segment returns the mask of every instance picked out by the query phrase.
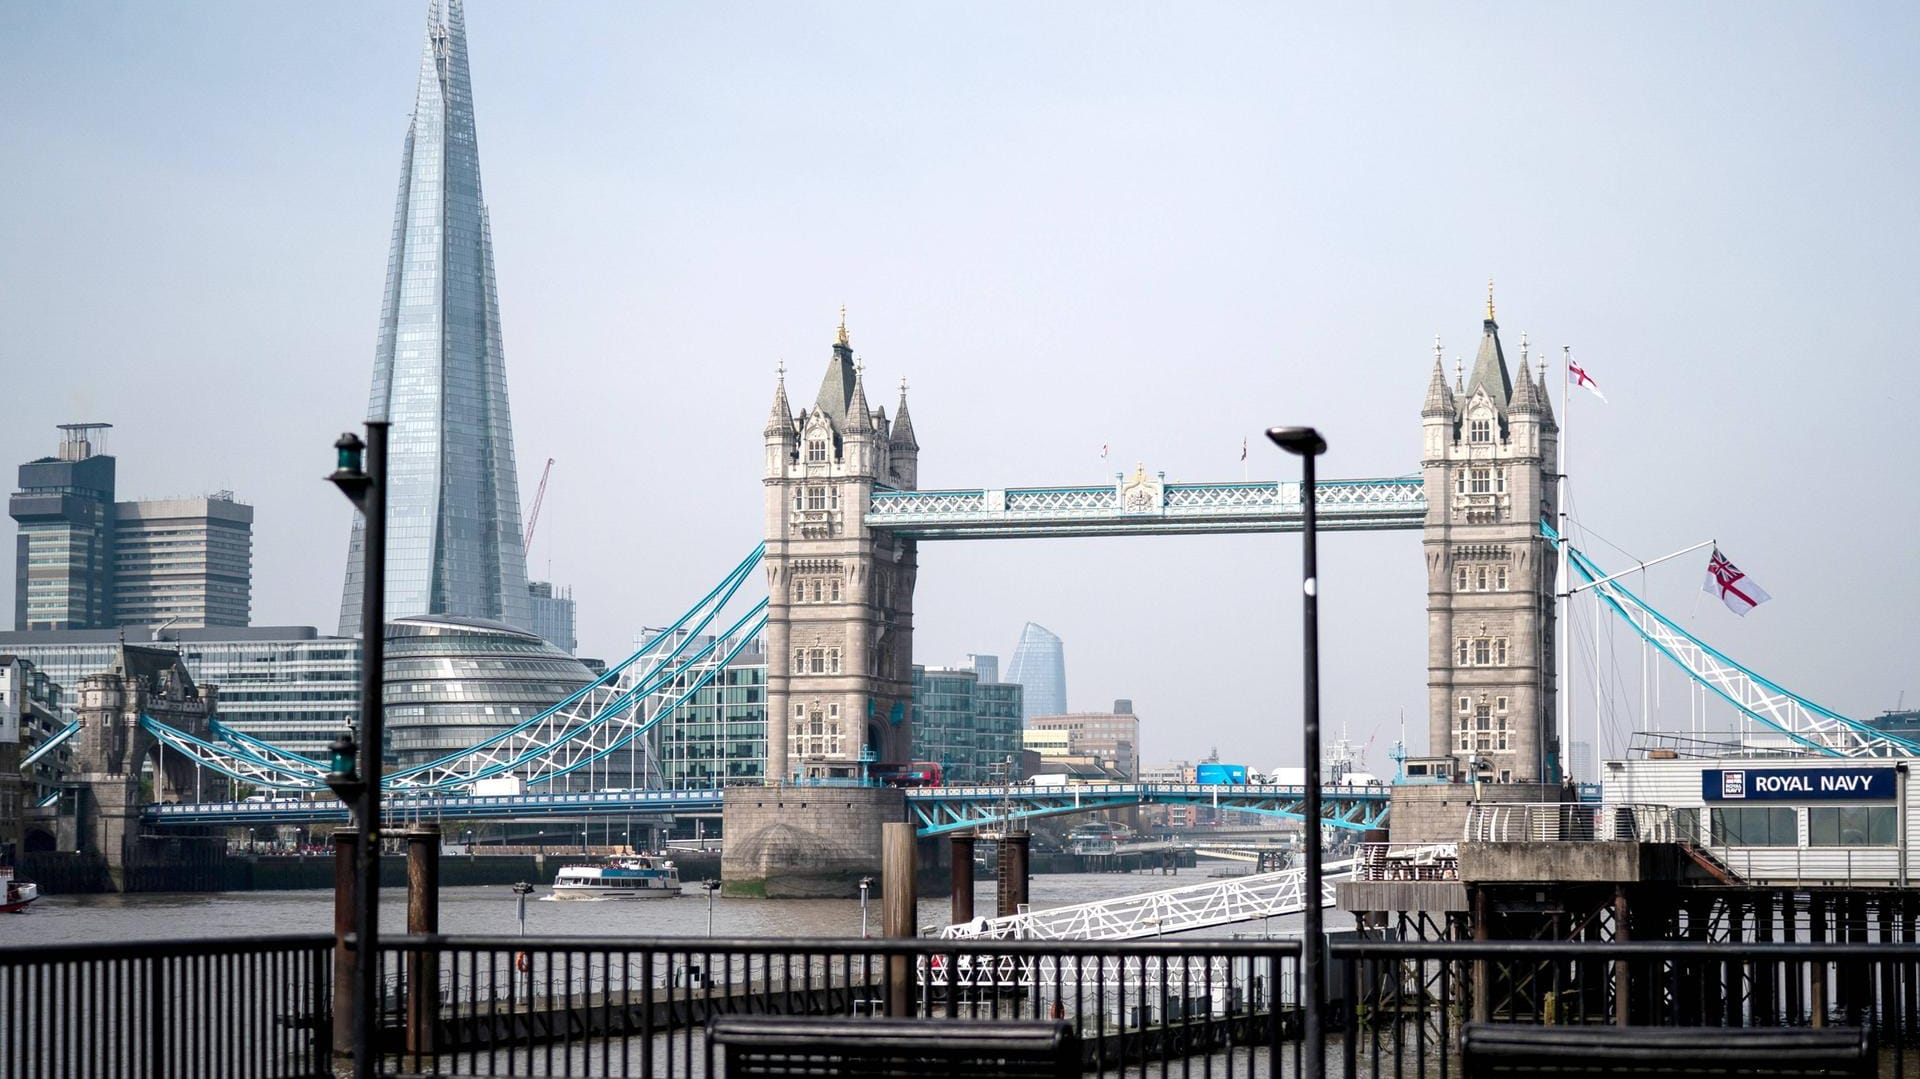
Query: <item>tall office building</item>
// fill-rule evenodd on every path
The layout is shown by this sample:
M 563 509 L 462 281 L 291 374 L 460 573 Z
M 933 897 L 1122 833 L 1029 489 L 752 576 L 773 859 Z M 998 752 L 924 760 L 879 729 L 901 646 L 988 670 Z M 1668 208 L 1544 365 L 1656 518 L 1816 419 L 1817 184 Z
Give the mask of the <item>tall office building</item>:
M 82 629 L 113 626 L 112 541 L 115 458 L 102 452 L 108 423 L 59 424 L 63 433 L 57 456 L 41 458 L 19 466 L 18 489 L 9 500 L 9 513 L 18 523 L 14 627 L 19 630 Z
M 1023 719 L 1029 720 L 1036 716 L 1057 715 L 1067 711 L 1063 645 L 1059 637 L 1039 624 L 1029 622 L 1024 627 L 1009 664 L 1007 681 L 1023 685 Z
M 577 652 L 576 605 L 569 588 L 558 588 L 548 581 L 534 581 L 529 583 L 530 612 L 530 629 L 544 639 L 570 654 Z
M 108 423 L 63 424 L 59 455 L 22 464 L 9 512 L 19 524 L 14 629 L 26 631 L 107 629 L 116 626 L 167 626 L 179 629 L 247 625 L 250 617 L 252 509 L 224 491 L 210 497 L 114 502 L 116 459 L 102 452 Z
M 478 617 L 530 629 L 529 598 L 488 215 L 482 196 L 462 0 L 432 0 L 412 119 L 406 136 L 369 407 L 369 418 L 389 421 L 386 620 L 431 613 Z M 363 532 L 355 515 L 339 624 L 342 636 L 358 635 L 362 621 Z
M 117 503 L 114 507 L 113 550 L 113 588 L 115 619 L 121 625 L 171 625 L 178 628 L 245 627 L 250 621 L 252 507 L 236 501 L 231 492 L 222 491 L 208 498 L 167 499 Z
M 1071 755 L 1090 757 L 1126 779 L 1134 779 L 1138 769 L 1139 719 L 1133 714 L 1131 700 L 1115 700 L 1113 711 L 1106 713 L 1077 713 L 1031 716 L 1027 722 L 1027 733 L 1050 732 L 1056 737 L 1061 732 L 1066 733 L 1068 750 Z

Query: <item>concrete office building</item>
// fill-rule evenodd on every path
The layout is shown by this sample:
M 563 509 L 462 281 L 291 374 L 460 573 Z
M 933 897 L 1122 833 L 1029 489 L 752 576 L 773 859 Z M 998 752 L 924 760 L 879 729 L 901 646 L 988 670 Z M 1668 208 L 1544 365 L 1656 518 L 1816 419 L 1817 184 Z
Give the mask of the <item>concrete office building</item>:
M 113 554 L 113 595 L 115 620 L 122 625 L 197 627 L 245 627 L 250 621 L 252 507 L 235 501 L 232 492 L 222 491 L 210 497 L 121 502 L 114 505 Z
M 1068 735 L 1069 754 L 1090 756 L 1115 770 L 1121 777 L 1130 780 L 1138 775 L 1139 718 L 1133 714 L 1131 700 L 1116 700 L 1112 713 L 1073 713 L 1033 717 L 1027 721 L 1027 730 L 1038 732 L 1064 732 Z

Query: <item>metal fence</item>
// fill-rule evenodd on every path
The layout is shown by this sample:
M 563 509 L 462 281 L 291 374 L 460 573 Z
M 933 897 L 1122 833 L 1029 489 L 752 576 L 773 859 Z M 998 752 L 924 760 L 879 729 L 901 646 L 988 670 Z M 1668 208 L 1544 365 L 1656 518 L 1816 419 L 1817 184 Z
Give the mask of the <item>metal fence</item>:
M 261 1079 L 331 1075 L 329 1024 L 334 941 L 330 934 L 260 938 L 0 948 L 0 1079 L 47 1077 L 154 1079 L 189 1075 Z
M 1880 1054 L 1880 1075 L 1913 1075 L 1920 1058 L 1920 945 L 1663 942 L 1628 943 L 1448 942 L 1338 942 L 1330 947 L 1330 968 L 1342 974 L 1354 997 L 1328 1055 L 1346 1076 L 1448 1076 L 1460 1074 L 1457 1050 L 1466 1022 L 1578 1027 L 1792 1028 L 1857 1027 L 1870 1031 Z
M 1573 802 L 1569 803 L 1474 803 L 1469 806 L 1463 842 L 1619 841 L 1652 842 L 1697 842 L 1700 811 L 1655 804 L 1617 802 L 1599 803 Z
M 1137 1075 L 1190 1066 L 1221 1077 L 1298 1070 L 1298 942 L 1277 940 L 1140 941 L 1127 943 L 1003 941 L 412 937 L 382 942 L 390 1068 L 396 1072 L 465 1075 L 717 1076 L 716 1050 L 704 1034 L 708 1018 L 733 1015 L 906 1016 L 936 1021 L 1065 1019 L 1079 1034 L 1085 1069 L 1096 1075 Z

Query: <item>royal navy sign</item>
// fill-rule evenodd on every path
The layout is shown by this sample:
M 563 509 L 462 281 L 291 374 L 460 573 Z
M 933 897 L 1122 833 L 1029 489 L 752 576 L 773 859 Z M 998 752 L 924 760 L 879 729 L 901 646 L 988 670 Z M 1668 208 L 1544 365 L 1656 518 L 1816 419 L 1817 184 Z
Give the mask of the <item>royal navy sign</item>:
M 1823 767 L 1819 768 L 1769 768 L 1707 769 L 1702 772 L 1702 796 L 1708 802 L 1739 801 L 1893 801 L 1897 796 L 1896 771 L 1890 767 Z

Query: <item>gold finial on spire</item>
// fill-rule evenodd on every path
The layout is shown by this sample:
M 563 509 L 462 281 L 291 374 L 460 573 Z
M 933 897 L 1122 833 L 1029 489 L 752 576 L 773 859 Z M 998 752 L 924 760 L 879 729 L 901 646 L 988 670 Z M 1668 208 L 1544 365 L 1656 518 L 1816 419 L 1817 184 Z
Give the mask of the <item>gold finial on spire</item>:
M 1494 280 L 1490 276 L 1488 284 L 1487 321 L 1495 321 L 1494 284 Z
M 845 346 L 849 344 L 849 339 L 846 322 L 846 307 L 843 303 L 840 308 L 840 319 L 837 332 L 836 345 Z

